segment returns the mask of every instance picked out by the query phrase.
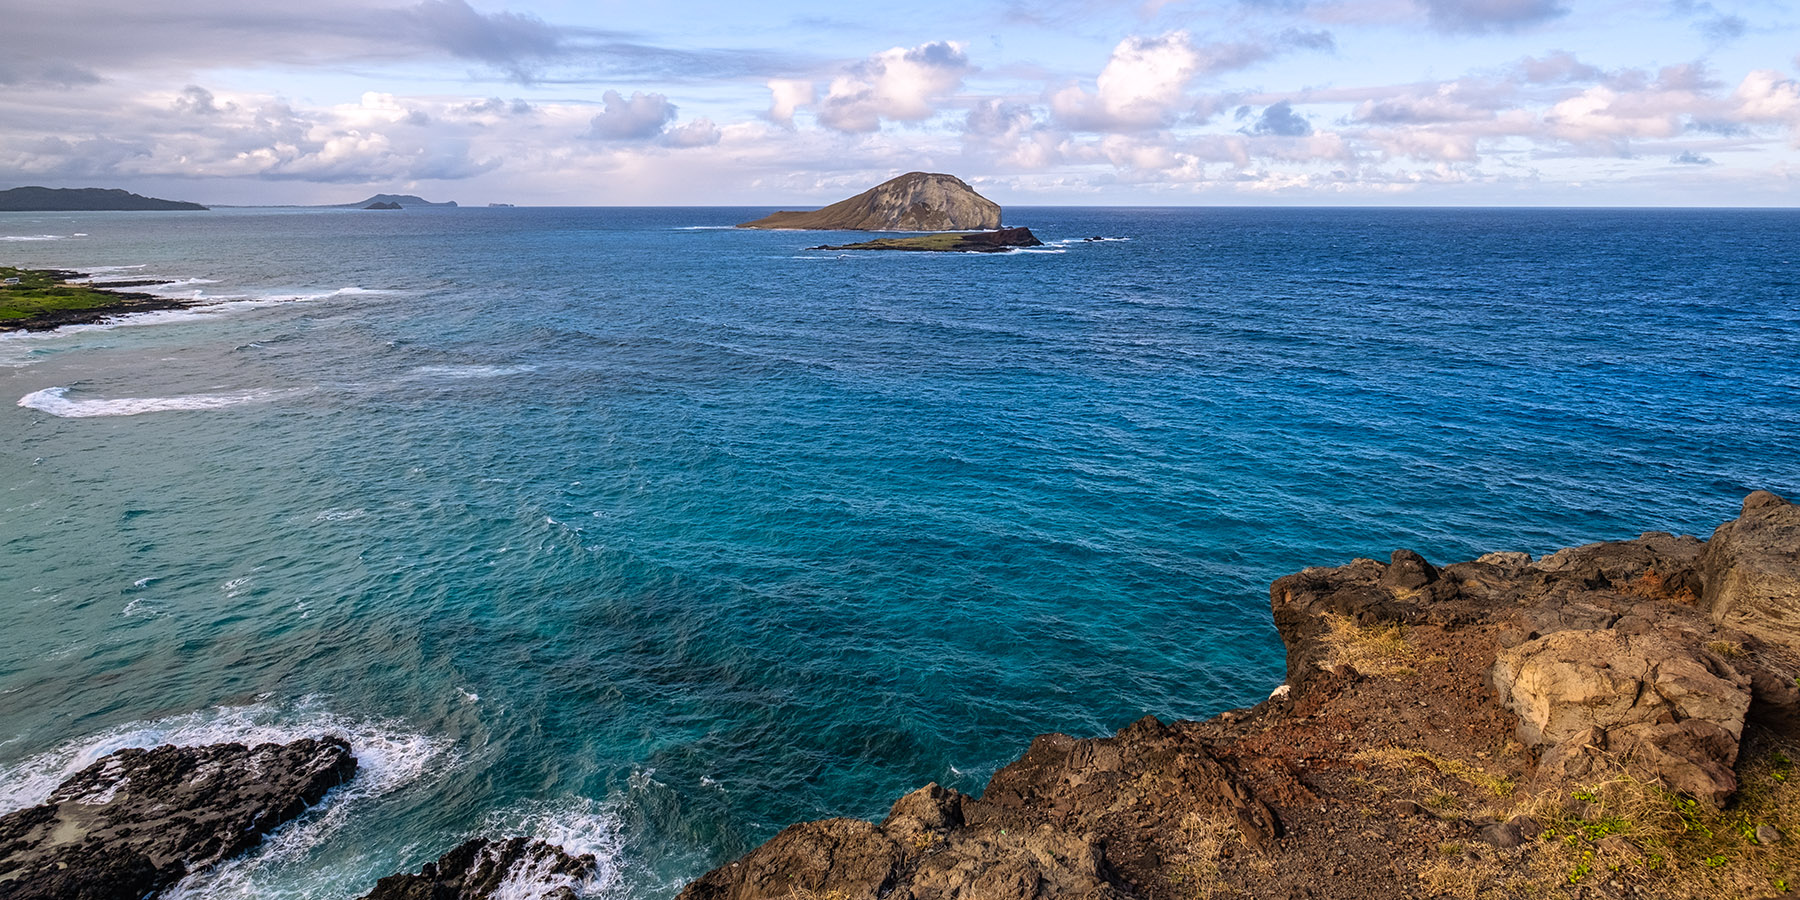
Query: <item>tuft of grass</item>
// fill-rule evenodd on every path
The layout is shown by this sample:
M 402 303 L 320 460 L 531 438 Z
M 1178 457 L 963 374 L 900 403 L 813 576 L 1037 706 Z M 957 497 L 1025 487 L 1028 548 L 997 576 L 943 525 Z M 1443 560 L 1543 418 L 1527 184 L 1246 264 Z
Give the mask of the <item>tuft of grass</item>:
M 1745 656 L 1745 650 L 1743 644 L 1736 641 L 1718 640 L 1706 643 L 1707 649 L 1720 656 L 1732 658 Z
M 1234 841 L 1241 840 L 1241 836 L 1235 827 L 1217 814 L 1195 812 L 1186 816 L 1178 826 L 1181 839 L 1178 853 L 1170 870 L 1169 880 L 1192 900 L 1208 900 L 1228 888 L 1220 865 L 1228 846 Z
M 1513 780 L 1492 775 L 1478 766 L 1459 760 L 1448 758 L 1423 750 L 1389 747 L 1363 750 L 1352 755 L 1352 760 L 1399 769 L 1413 768 L 1422 763 L 1440 773 L 1452 776 L 1480 789 L 1496 798 L 1504 798 L 1512 795 L 1516 786 Z M 1433 801 L 1445 795 L 1440 791 Z
M 1351 617 L 1335 613 L 1326 613 L 1324 619 L 1327 629 L 1321 640 L 1331 651 L 1330 665 L 1349 665 L 1361 674 L 1374 676 L 1415 675 L 1416 650 L 1408 640 L 1404 626 L 1398 624 L 1360 625 Z

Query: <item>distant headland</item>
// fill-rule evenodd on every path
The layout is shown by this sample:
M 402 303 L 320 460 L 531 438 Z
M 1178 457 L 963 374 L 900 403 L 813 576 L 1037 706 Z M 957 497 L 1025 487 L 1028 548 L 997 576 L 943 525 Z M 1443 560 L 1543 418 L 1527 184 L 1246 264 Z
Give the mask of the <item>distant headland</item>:
M 967 183 L 949 174 L 912 172 L 890 180 L 857 195 L 811 212 L 783 211 L 737 226 L 741 228 L 770 229 L 930 232 L 991 230 L 1001 226 L 1001 206 L 975 192 Z
M 87 188 L 73 189 L 49 188 L 38 186 L 27 186 L 0 191 L 0 212 L 93 211 L 159 211 L 186 210 L 205 211 L 208 207 L 196 203 L 147 197 L 120 189 Z

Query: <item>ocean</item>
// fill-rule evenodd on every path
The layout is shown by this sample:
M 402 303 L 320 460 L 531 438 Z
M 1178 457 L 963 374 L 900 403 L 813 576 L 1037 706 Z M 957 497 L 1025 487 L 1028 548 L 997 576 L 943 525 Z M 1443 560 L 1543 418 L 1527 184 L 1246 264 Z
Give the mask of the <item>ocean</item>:
M 1298 569 L 1413 548 L 1437 563 L 1669 531 L 1707 536 L 1754 489 L 1800 492 L 1800 211 L 1009 208 L 1048 245 L 992 256 L 809 252 L 856 235 L 732 230 L 760 209 L 520 208 L 0 214 L 0 265 L 75 268 L 113 279 L 168 278 L 164 291 L 206 306 L 0 339 L 0 813 L 37 803 L 67 774 L 117 747 L 344 734 L 364 764 L 355 781 L 249 855 L 183 882 L 179 898 L 351 898 L 473 836 L 538 835 L 600 859 L 590 897 L 659 898 L 801 819 L 880 816 L 900 794 L 931 781 L 974 793 L 1041 732 L 1104 735 L 1141 717 L 1196 718 L 1257 702 L 1283 681 L 1284 656 L 1266 606 L 1269 581 Z

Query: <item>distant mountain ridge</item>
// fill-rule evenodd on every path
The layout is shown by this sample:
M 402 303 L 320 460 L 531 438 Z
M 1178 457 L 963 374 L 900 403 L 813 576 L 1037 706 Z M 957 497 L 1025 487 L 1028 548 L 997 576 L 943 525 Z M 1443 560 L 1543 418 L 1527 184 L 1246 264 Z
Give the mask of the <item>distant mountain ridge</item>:
M 997 229 L 1001 224 L 1001 208 L 955 176 L 938 173 L 910 172 L 856 195 L 812 212 L 783 211 L 736 227 L 742 228 L 779 229 L 934 232 Z
M 147 197 L 119 189 L 86 188 L 76 189 L 60 189 L 35 186 L 27 186 L 0 191 L 0 211 L 38 212 L 43 211 L 130 211 L 207 210 L 208 207 L 195 203 Z
M 355 203 L 327 205 L 327 208 L 348 208 L 365 209 L 374 204 L 394 204 L 399 208 L 455 208 L 459 205 L 454 201 L 436 203 L 425 200 L 415 195 L 397 195 L 384 193 L 374 195 L 364 200 Z M 393 208 L 385 205 L 377 208 Z

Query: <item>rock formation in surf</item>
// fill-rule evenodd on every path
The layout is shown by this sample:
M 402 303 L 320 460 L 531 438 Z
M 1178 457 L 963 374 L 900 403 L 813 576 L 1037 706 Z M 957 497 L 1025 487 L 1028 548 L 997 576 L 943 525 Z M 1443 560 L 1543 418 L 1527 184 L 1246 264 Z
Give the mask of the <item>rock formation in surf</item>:
M 1800 507 L 1760 491 L 1709 542 L 1661 533 L 1564 550 L 1538 559 L 1504 551 L 1439 568 L 1412 551 L 1284 576 L 1270 589 L 1274 621 L 1287 649 L 1287 681 L 1266 702 L 1199 722 L 1140 721 L 1107 738 L 1040 735 L 1020 759 L 997 772 L 979 799 L 931 784 L 899 799 L 882 823 L 837 818 L 791 826 L 754 851 L 690 883 L 680 900 L 761 900 L 802 896 L 861 900 L 1258 897 L 1363 900 L 1411 897 L 1787 897 L 1800 876 L 1800 634 L 1791 619 L 1800 582 Z
M 264 835 L 321 800 L 327 791 L 351 778 L 358 764 L 344 740 L 330 737 L 248 747 L 241 744 L 120 750 L 97 761 L 61 784 L 43 804 L 0 817 L 0 896 L 10 900 L 136 900 L 168 888 L 188 874 L 237 855 L 259 843 Z
M 975 192 L 969 185 L 952 175 L 914 172 L 890 180 L 853 197 L 810 212 L 783 211 L 737 226 L 742 228 L 775 229 L 883 231 L 969 231 L 999 229 L 1001 222 L 1000 206 Z
M 478 900 L 519 896 L 519 888 L 508 894 L 503 888 L 510 883 L 522 886 L 532 898 L 543 900 L 578 900 L 578 887 L 593 874 L 597 862 L 591 854 L 573 856 L 559 847 L 540 841 L 516 837 L 500 840 L 468 840 L 416 873 L 385 876 L 363 900 Z

